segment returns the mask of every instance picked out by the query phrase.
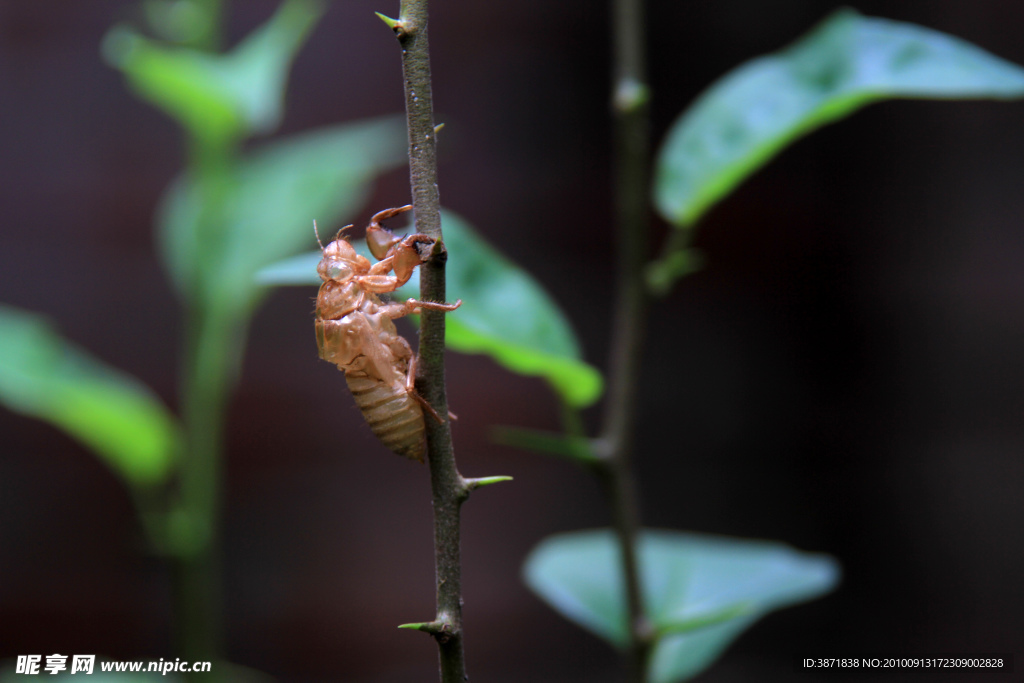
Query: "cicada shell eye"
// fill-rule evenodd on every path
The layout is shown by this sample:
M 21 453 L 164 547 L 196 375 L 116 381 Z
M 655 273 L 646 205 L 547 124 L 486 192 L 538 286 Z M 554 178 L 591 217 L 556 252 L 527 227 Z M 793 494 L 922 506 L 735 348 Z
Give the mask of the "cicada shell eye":
M 344 281 L 350 279 L 353 275 L 353 271 L 350 265 L 343 260 L 339 259 L 327 259 L 325 274 L 329 280 Z

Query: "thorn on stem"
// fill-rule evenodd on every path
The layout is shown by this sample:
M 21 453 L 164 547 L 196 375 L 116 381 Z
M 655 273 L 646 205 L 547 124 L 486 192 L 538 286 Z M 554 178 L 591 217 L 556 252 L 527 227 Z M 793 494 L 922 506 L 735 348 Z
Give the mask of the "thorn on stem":
M 514 477 L 501 475 L 500 476 L 496 476 L 477 478 L 465 479 L 467 487 L 471 490 L 488 485 L 508 481 L 512 481 Z
M 508 481 L 512 481 L 514 477 L 508 476 L 490 476 L 492 477 L 472 478 L 461 478 L 462 495 L 459 497 L 464 501 L 469 495 L 469 493 L 481 487 L 497 483 Z
M 417 630 L 433 634 L 442 632 L 446 629 L 447 625 L 441 622 L 435 621 L 429 622 L 419 622 L 402 624 L 397 627 L 400 629 L 404 629 Z
M 400 37 L 404 34 L 405 30 L 403 23 L 399 20 L 391 18 L 379 12 L 375 12 L 376 16 L 382 20 L 396 35 Z
M 397 627 L 403 629 L 418 630 L 429 634 L 436 638 L 438 641 L 443 643 L 448 641 L 452 634 L 450 624 L 444 621 L 437 620 L 430 622 L 422 622 L 402 624 Z

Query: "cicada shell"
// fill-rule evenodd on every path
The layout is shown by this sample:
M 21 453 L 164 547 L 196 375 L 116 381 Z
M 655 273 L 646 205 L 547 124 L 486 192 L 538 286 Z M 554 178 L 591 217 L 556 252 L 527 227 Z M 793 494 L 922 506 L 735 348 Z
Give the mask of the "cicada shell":
M 380 227 L 379 221 L 413 208 L 406 206 L 380 212 L 373 217 L 367 233 L 372 253 L 380 261 L 375 264 L 357 254 L 352 246 L 341 234 L 324 248 L 318 272 L 323 282 L 318 293 L 315 328 L 320 357 L 335 364 L 343 372 L 357 404 L 374 434 L 394 453 L 422 462 L 425 451 L 424 410 L 440 421 L 435 411 L 414 391 L 416 358 L 406 340 L 397 333 L 393 320 L 426 308 L 447 311 L 456 309 L 462 303 L 444 304 L 410 299 L 403 303 L 384 303 L 378 295 L 394 291 L 409 279 L 434 240 L 422 233 L 396 239 Z

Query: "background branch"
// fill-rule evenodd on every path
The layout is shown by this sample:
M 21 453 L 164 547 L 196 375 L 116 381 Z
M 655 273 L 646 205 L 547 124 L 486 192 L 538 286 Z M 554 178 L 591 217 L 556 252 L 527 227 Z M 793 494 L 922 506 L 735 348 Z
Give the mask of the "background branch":
M 605 464 L 598 471 L 612 506 L 613 523 L 619 540 L 630 624 L 630 644 L 627 657 L 632 681 L 644 681 L 651 629 L 644 611 L 641 580 L 636 554 L 636 537 L 640 524 L 640 513 L 631 460 L 635 416 L 637 380 L 641 372 L 641 356 L 648 303 L 644 279 L 644 271 L 649 249 L 649 216 L 648 201 L 650 150 L 648 115 L 648 94 L 645 71 L 644 17 L 642 0 L 612 0 L 612 36 L 614 53 L 612 95 L 615 135 L 614 155 L 618 266 L 617 297 L 612 332 L 609 391 L 600 441 Z

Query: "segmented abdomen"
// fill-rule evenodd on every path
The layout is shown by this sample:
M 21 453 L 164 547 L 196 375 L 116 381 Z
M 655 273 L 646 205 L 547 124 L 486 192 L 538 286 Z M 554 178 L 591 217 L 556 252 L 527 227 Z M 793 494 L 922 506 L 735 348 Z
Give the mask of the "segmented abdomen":
M 390 449 L 397 454 L 422 462 L 424 454 L 425 435 L 424 430 L 424 418 L 421 406 L 403 387 L 395 387 L 376 379 L 363 376 L 351 376 L 346 372 L 346 381 L 363 415 L 374 434 Z

